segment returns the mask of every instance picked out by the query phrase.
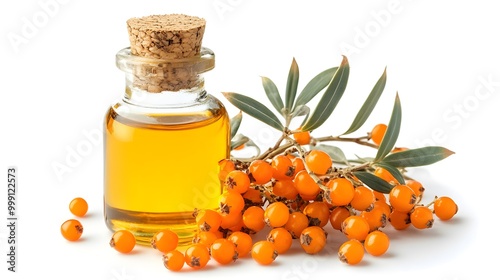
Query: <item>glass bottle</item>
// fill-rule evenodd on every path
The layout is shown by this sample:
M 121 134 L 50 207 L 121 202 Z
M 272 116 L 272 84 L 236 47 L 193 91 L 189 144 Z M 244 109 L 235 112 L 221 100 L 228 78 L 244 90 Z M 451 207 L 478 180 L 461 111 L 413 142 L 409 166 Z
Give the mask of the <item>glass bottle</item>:
M 190 242 L 196 230 L 195 219 L 192 214 L 195 209 L 216 209 L 218 205 L 218 198 L 222 191 L 222 185 L 218 177 L 218 162 L 229 156 L 230 146 L 229 118 L 223 104 L 205 91 L 203 73 L 214 68 L 215 55 L 210 49 L 202 47 L 199 55 L 193 57 L 177 59 L 162 59 L 148 58 L 132 55 L 129 47 L 120 51 L 116 55 L 117 67 L 125 73 L 126 85 L 124 97 L 109 108 L 105 118 L 104 139 L 104 215 L 107 226 L 112 230 L 127 229 L 134 233 L 139 243 L 148 243 L 153 235 L 161 229 L 168 228 L 175 231 L 179 236 L 180 244 Z

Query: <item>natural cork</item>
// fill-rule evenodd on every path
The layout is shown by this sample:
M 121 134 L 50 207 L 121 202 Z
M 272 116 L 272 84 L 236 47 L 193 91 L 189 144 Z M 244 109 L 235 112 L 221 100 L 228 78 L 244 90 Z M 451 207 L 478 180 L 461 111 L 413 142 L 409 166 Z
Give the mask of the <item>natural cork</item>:
M 138 56 L 146 58 L 150 58 L 152 63 L 146 63 L 137 66 L 135 73 L 134 86 L 152 93 L 158 93 L 164 91 L 176 91 L 191 88 L 198 83 L 198 74 L 194 69 L 190 69 L 189 58 L 199 57 L 206 23 L 204 19 L 192 16 L 177 14 L 169 14 L 167 15 L 154 15 L 138 18 L 132 18 L 127 21 L 127 25 L 130 43 L 130 51 L 132 55 Z

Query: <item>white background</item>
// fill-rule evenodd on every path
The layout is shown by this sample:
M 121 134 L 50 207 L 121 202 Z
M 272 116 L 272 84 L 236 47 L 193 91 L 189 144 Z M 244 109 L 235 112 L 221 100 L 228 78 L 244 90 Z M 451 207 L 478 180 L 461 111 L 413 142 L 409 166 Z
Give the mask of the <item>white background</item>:
M 125 1 L 27 0 L 23 1 L 3 1 L 0 8 L 1 108 L 0 169 L 5 179 L 7 167 L 13 165 L 19 167 L 17 253 L 17 273 L 7 272 L 7 240 L 6 179 L 0 197 L 0 216 L 6 218 L 0 227 L 0 279 L 27 279 L 31 277 L 120 280 L 181 278 L 262 277 L 278 279 L 312 279 L 316 277 L 393 279 L 397 277 L 452 280 L 469 279 L 498 265 L 493 258 L 498 251 L 496 203 L 499 193 L 496 175 L 499 152 L 495 131 L 499 128 L 500 82 L 498 29 L 500 18 L 494 1 L 258 1 L 236 0 L 174 1 Z M 170 273 L 162 266 L 160 253 L 139 246 L 132 255 L 120 255 L 107 245 L 110 235 L 102 219 L 102 140 L 99 136 L 104 113 L 110 104 L 121 96 L 124 86 L 124 76 L 114 65 L 114 53 L 129 44 L 125 22 L 130 17 L 167 13 L 184 13 L 204 17 L 208 23 L 203 44 L 216 52 L 216 68 L 206 75 L 207 89 L 225 103 L 232 116 L 238 111 L 222 97 L 221 91 L 234 91 L 265 100 L 259 76 L 271 77 L 283 92 L 291 59 L 296 57 L 301 73 L 300 90 L 316 73 L 340 63 L 343 53 L 350 60 L 351 74 L 345 95 L 329 121 L 314 136 L 335 135 L 344 132 L 386 66 L 388 75 L 386 90 L 372 116 L 356 135 L 361 136 L 376 123 L 388 121 L 396 92 L 400 95 L 403 112 L 402 130 L 397 145 L 409 147 L 440 144 L 457 153 L 436 165 L 414 169 L 411 174 L 422 181 L 427 190 L 426 202 L 436 195 L 448 195 L 456 200 L 460 208 L 456 220 L 449 222 L 436 221 L 433 229 L 423 231 L 389 232 L 393 240 L 387 256 L 379 258 L 367 256 L 360 265 L 351 267 L 340 263 L 333 252 L 344 239 L 338 232 L 329 234 L 329 249 L 317 256 L 307 256 L 296 247 L 289 255 L 280 256 L 272 267 L 261 267 L 248 258 L 222 268 L 211 262 L 208 269 L 197 272 Z M 76 196 L 86 197 L 90 205 L 88 217 L 81 219 L 85 229 L 81 242 L 69 243 L 60 236 L 59 225 L 71 216 L 67 208 L 69 201 Z M 276 133 L 245 115 L 241 130 L 265 148 L 275 143 Z M 348 145 L 346 151 L 372 157 L 374 151 Z M 68 171 L 61 174 L 54 171 L 53 165 L 65 165 Z M 77 160 L 67 161 L 78 147 L 82 151 Z

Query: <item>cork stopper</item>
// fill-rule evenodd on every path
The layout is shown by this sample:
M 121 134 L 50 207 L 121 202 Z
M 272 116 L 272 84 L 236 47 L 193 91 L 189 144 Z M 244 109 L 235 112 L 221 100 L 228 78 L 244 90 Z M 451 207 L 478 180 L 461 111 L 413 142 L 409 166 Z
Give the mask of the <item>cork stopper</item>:
M 134 86 L 152 93 L 158 93 L 164 91 L 175 91 L 192 88 L 198 83 L 198 74 L 195 69 L 191 69 L 191 65 L 200 55 L 206 22 L 204 19 L 192 16 L 177 14 L 168 14 L 166 15 L 154 15 L 138 18 L 132 18 L 127 21 L 127 25 L 130 43 L 130 51 L 131 55 L 147 59 L 151 59 L 151 63 L 146 63 L 142 65 L 137 65 L 138 69 L 134 72 L 135 77 L 133 83 Z

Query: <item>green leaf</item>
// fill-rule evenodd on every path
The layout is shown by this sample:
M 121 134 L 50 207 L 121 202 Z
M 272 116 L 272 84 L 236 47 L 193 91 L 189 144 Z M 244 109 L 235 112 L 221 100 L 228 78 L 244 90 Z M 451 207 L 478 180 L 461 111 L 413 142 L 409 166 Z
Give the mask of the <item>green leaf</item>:
M 405 180 L 399 169 L 392 165 L 384 162 L 380 162 L 375 165 L 377 166 L 383 168 L 389 172 L 400 184 L 405 184 Z
M 444 159 L 455 153 L 443 147 L 435 146 L 429 146 L 427 147 L 417 148 L 391 154 L 386 157 L 382 160 L 382 163 L 389 164 L 398 167 L 413 167 L 420 166 L 429 165 Z
M 262 79 L 262 83 L 267 96 L 271 103 L 277 111 L 281 113 L 284 107 L 283 102 L 280 95 L 278 90 L 274 82 L 270 79 L 266 77 L 261 77 Z
M 319 145 L 313 146 L 312 149 L 314 149 L 321 150 L 325 152 L 331 157 L 334 162 L 340 162 L 349 165 L 349 164 L 345 155 L 343 151 L 339 148 L 335 146 L 320 144 Z
M 371 92 L 361 108 L 357 114 L 349 129 L 342 134 L 344 135 L 352 133 L 359 129 L 363 125 L 370 115 L 378 101 L 385 87 L 387 78 L 386 69 L 385 69 L 382 75 L 377 82 L 373 88 Z
M 397 93 L 396 96 L 395 101 L 392 113 L 386 132 L 378 149 L 377 154 L 375 158 L 375 162 L 381 161 L 387 154 L 392 151 L 399 135 L 401 122 L 402 114 L 401 106 L 399 96 Z
M 255 118 L 263 122 L 280 131 L 284 131 L 284 127 L 275 114 L 271 112 L 268 108 L 261 103 L 247 96 L 236 93 L 228 92 L 223 92 L 223 94 L 229 102 L 242 111 Z
M 341 98 L 346 88 L 349 74 L 349 66 L 347 58 L 344 56 L 341 64 L 339 68 L 335 73 L 330 83 L 324 93 L 313 113 L 312 113 L 304 124 L 302 128 L 305 131 L 310 131 L 315 129 L 322 125 L 329 117 L 334 110 L 336 106 Z
M 297 98 L 295 103 L 294 108 L 298 108 L 301 105 L 307 104 L 313 98 L 330 83 L 334 75 L 338 68 L 339 67 L 334 67 L 329 69 L 325 70 L 314 77 L 303 89 Z
M 242 112 L 240 111 L 239 113 L 232 118 L 231 117 L 230 124 L 231 139 L 233 139 L 237 133 L 238 130 L 240 126 L 242 119 Z
M 296 61 L 294 57 L 289 72 L 286 89 L 285 102 L 285 108 L 288 113 L 292 110 L 294 103 L 298 85 L 299 77 L 299 69 Z
M 235 149 L 239 147 L 244 144 L 245 144 L 251 140 L 247 137 L 240 134 L 237 134 L 235 138 L 231 140 L 231 150 Z
M 388 193 L 392 190 L 393 186 L 384 180 L 373 174 L 369 172 L 363 171 L 356 171 L 352 173 L 356 176 L 356 177 L 373 190 L 376 191 L 383 193 Z
M 299 105 L 301 106 L 297 106 L 292 112 L 291 116 L 292 120 L 294 117 L 301 116 L 305 116 L 309 114 L 310 110 L 310 108 L 306 105 Z

